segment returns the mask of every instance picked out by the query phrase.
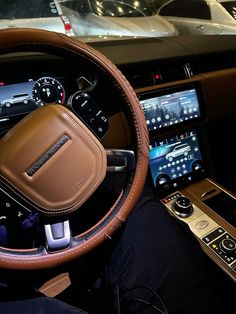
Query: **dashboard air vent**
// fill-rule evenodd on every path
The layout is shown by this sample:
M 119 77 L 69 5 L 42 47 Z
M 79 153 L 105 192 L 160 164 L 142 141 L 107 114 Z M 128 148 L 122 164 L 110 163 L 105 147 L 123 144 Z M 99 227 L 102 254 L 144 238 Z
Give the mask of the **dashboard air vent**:
M 173 82 L 179 80 L 187 79 L 193 77 L 193 72 L 191 67 L 189 63 L 185 63 L 181 62 L 180 63 L 176 63 L 171 62 L 171 63 L 160 64 L 160 65 L 151 64 L 147 66 L 141 65 L 130 67 L 122 67 L 121 70 L 128 80 L 133 87 L 137 88 L 155 85 L 168 82 Z
M 190 64 L 185 64 L 181 63 L 179 64 L 174 63 L 176 64 L 171 64 L 163 65 L 160 69 L 162 81 L 162 83 L 169 82 L 173 82 L 179 80 L 187 79 L 191 77 L 192 75 L 191 69 L 189 65 Z
M 140 67 L 134 68 L 127 68 L 121 69 L 123 73 L 126 77 L 130 83 L 134 88 L 136 88 L 154 85 L 155 84 L 155 80 L 153 76 L 153 74 L 150 68 Z

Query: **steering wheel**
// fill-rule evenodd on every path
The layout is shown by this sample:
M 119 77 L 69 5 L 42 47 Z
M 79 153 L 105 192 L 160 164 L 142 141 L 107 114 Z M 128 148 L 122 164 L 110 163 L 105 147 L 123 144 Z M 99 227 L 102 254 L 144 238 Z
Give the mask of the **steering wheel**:
M 60 34 L 47 31 L 30 29 L 0 30 L 0 54 L 6 54 L 14 52 L 38 52 L 52 54 L 65 57 L 73 57 L 78 61 L 83 60 L 96 67 L 107 77 L 116 91 L 122 96 L 126 109 L 129 114 L 134 150 L 110 149 L 105 149 L 97 137 L 80 118 L 65 106 L 58 104 L 49 104 L 35 110 L 19 122 L 5 135 L 0 139 L 0 187 L 10 197 L 34 212 L 39 213 L 43 217 L 45 236 L 44 244 L 32 249 L 19 249 L 9 248 L 4 246 L 0 247 L 0 267 L 11 269 L 39 269 L 57 266 L 84 255 L 110 237 L 122 224 L 126 220 L 142 191 L 146 176 L 148 164 L 149 144 L 148 133 L 143 112 L 135 93 L 126 79 L 113 63 L 100 53 L 81 41 Z M 93 226 L 80 234 L 71 236 L 69 217 L 83 205 L 94 193 L 104 180 L 106 172 L 130 172 L 129 179 L 119 196 L 105 215 Z

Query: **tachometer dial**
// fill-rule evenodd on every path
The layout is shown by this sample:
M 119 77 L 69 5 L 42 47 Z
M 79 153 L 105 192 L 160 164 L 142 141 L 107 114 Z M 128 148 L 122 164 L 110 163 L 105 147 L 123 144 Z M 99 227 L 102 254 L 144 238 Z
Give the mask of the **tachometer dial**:
M 59 81 L 54 78 L 50 77 L 43 77 L 39 79 L 38 79 L 33 87 L 32 92 L 32 94 L 33 98 L 38 106 L 42 106 L 46 103 L 60 103 L 58 104 L 64 103 L 65 97 L 65 91 L 62 85 Z

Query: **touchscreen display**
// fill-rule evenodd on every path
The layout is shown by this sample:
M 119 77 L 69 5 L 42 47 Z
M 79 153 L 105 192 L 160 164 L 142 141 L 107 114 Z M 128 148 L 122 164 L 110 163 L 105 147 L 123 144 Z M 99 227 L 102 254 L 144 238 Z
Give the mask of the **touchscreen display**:
M 188 177 L 189 181 L 191 181 L 191 174 L 199 170 L 202 166 L 202 158 L 198 142 L 196 131 L 192 131 L 159 140 L 154 140 L 151 144 L 150 149 L 150 153 L 149 164 L 153 181 L 155 187 L 164 183 L 169 182 L 177 182 L 181 177 L 186 176 Z
M 200 117 L 200 109 L 198 97 L 197 92 L 195 88 L 188 89 L 174 92 L 169 92 L 164 94 L 164 91 L 156 92 L 156 96 L 154 97 L 155 93 L 143 95 L 139 96 L 141 105 L 144 111 L 145 116 L 148 129 L 150 131 L 156 130 L 161 128 L 166 127 L 180 123 L 185 122 L 188 120 L 195 119 Z

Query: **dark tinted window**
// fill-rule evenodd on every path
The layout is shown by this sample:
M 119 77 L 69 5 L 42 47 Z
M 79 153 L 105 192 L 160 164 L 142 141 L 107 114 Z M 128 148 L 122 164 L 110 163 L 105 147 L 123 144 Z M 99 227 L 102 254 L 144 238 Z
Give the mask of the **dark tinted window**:
M 192 0 L 194 1 L 186 0 L 175 0 L 169 3 L 160 10 L 160 15 L 167 16 L 172 16 L 188 18 L 205 19 L 211 19 L 210 9 L 208 5 L 205 1 L 201 0 Z
M 232 17 L 236 20 L 236 1 L 230 1 L 226 2 L 223 2 L 221 3 L 224 8 L 229 12 Z
M 0 0 L 0 19 L 13 19 L 30 18 L 49 17 L 53 17 L 58 16 L 58 12 L 54 3 L 52 0 Z
M 147 0 L 118 0 L 114 1 L 108 0 L 91 0 L 92 8 L 93 6 L 93 11 L 98 15 L 104 16 L 119 17 L 129 17 L 150 16 L 156 14 L 156 9 L 153 5 L 151 1 Z
M 85 0 L 65 0 L 60 2 L 59 2 L 61 6 L 70 8 L 71 9 L 75 11 L 81 12 L 80 11 L 82 10 L 80 9 L 87 11 L 88 13 L 89 9 L 89 2 Z
M 157 7 L 153 4 L 152 0 L 86 0 L 64 0 L 61 4 L 62 6 L 67 7 L 80 13 L 81 14 L 87 14 L 91 12 L 101 16 L 120 17 L 130 17 L 149 16 L 153 15 L 157 13 Z

